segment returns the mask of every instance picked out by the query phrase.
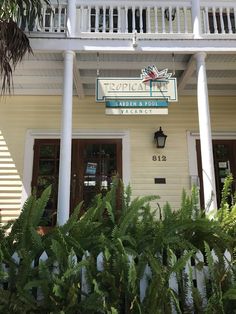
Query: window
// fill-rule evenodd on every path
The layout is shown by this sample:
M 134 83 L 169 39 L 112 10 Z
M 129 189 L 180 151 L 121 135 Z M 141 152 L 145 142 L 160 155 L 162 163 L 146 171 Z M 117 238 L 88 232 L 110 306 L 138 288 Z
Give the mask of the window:
M 114 32 L 118 32 L 118 9 L 116 8 L 115 7 L 112 11 L 108 8 L 104 10 L 103 8 L 99 8 L 97 13 L 96 7 L 91 9 L 90 20 L 90 28 L 91 32 L 108 32 L 112 31 L 114 34 Z M 142 11 L 139 9 L 135 9 L 134 15 L 132 9 L 128 9 L 127 15 L 128 25 L 128 32 L 131 33 L 135 30 L 139 33 L 142 32 L 146 33 L 146 11 L 144 8 Z
M 133 32 L 133 29 L 135 25 L 135 29 L 139 34 L 141 30 L 142 31 L 145 33 L 146 33 L 146 11 L 144 8 L 141 12 L 139 9 L 135 9 L 135 23 L 133 26 L 133 11 L 134 10 L 130 9 L 128 11 L 128 32 L 131 33 Z
M 216 12 L 215 14 L 216 24 L 216 28 L 215 30 L 214 21 L 214 17 L 213 13 L 209 13 L 208 15 L 209 23 L 209 27 L 210 33 L 223 33 L 223 31 L 228 34 L 231 26 L 232 32 L 233 33 L 235 33 L 235 17 L 233 13 L 230 13 L 229 16 L 229 21 L 231 22 L 228 22 L 228 18 L 227 13 L 222 13 L 222 23 L 221 20 L 221 16 L 219 12 Z M 222 27 L 223 25 L 223 29 L 222 31 Z
M 102 31 L 108 32 L 112 29 L 113 32 L 117 32 L 118 30 L 118 11 L 117 9 L 113 9 L 112 13 L 111 11 L 112 10 L 108 8 L 104 10 L 102 9 L 104 8 L 100 8 L 98 9 L 99 11 L 97 15 L 96 8 L 92 8 L 91 10 L 90 21 L 90 28 L 91 32 L 99 31 L 100 32 L 104 32 Z M 98 21 L 96 24 L 96 19 L 98 19 Z M 104 23 L 105 20 L 105 25 L 103 25 Z M 105 13 L 105 18 L 104 16 Z

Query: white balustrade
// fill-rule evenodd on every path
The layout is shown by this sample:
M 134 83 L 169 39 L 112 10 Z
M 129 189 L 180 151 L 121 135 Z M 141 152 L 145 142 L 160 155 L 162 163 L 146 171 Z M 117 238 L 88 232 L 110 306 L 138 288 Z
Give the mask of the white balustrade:
M 18 24 L 21 28 L 27 32 L 34 32 L 57 33 L 65 33 L 66 29 L 67 2 L 66 0 L 60 1 L 53 0 L 51 1 L 51 5 L 50 7 L 48 6 L 44 3 L 42 6 L 42 18 L 40 19 L 32 20 L 32 23 L 27 23 L 24 15 L 19 17 L 17 20 Z
M 83 34 L 90 33 L 129 33 L 164 34 L 184 34 L 192 32 L 191 19 L 191 1 L 182 1 L 181 4 L 177 1 L 171 1 L 171 5 L 167 4 L 166 1 L 157 2 L 155 1 L 147 1 L 143 2 L 139 1 L 127 2 L 123 0 L 118 4 L 112 1 L 103 1 L 97 5 L 84 0 L 77 0 L 77 9 L 81 18 L 87 13 L 89 13 L 86 23 L 86 25 L 80 25 L 80 29 L 79 32 Z
M 217 1 L 201 1 L 201 13 L 203 30 L 203 34 L 210 34 L 219 35 L 223 34 L 226 35 L 231 35 L 236 33 L 236 1 L 221 1 L 215 0 Z
M 193 38 L 194 29 L 193 25 L 196 20 L 195 12 L 197 9 L 194 0 L 181 0 L 157 1 L 151 0 L 143 1 L 139 0 L 131 1 L 122 0 L 118 2 L 114 0 L 76 0 L 75 10 L 76 12 L 76 25 L 75 36 L 81 36 L 90 38 L 92 34 L 99 36 L 99 38 L 111 38 L 111 34 L 118 33 L 121 38 L 122 34 L 139 33 L 146 37 L 155 35 L 170 38 L 176 35 L 181 38 Z M 226 36 L 236 34 L 236 1 L 217 0 L 213 1 L 209 0 L 199 0 L 200 16 L 197 17 L 199 24 L 198 34 L 195 34 L 197 39 L 207 35 L 214 35 L 222 39 L 222 34 Z M 19 24 L 25 31 L 36 32 L 66 34 L 66 27 L 68 0 L 51 0 L 51 8 L 43 4 L 41 21 L 32 21 L 31 25 L 26 24 L 25 17 L 18 17 Z

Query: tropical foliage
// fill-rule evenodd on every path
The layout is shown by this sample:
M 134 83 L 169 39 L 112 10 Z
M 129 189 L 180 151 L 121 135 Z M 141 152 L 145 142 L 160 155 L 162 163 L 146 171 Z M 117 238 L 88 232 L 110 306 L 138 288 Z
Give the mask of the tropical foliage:
M 11 92 L 12 82 L 12 73 L 16 66 L 22 59 L 27 52 L 32 53 L 29 40 L 24 32 L 25 31 L 18 26 L 17 22 L 19 19 L 24 20 L 24 23 L 31 24 L 36 18 L 41 16 L 42 0 L 0 0 L 0 75 L 2 83 L 2 93 Z M 49 4 L 50 0 L 44 0 L 45 3 Z
M 234 241 L 235 224 L 228 227 L 228 218 L 235 220 L 235 211 L 231 211 L 235 205 L 222 203 L 218 221 L 210 221 L 199 207 L 197 192 L 194 188 L 190 197 L 183 191 L 181 208 L 177 211 L 172 211 L 168 203 L 161 209 L 158 205 L 156 210 L 150 205 L 158 201 L 157 196 L 148 196 L 140 198 L 132 198 L 130 187 L 124 188 L 121 182 L 115 181 L 111 190 L 105 195 L 97 195 L 91 207 L 81 216 L 81 203 L 75 210 L 66 224 L 55 228 L 45 235 L 39 235 L 37 229 L 50 194 L 50 188 L 47 188 L 39 199 L 32 195 L 26 202 L 19 218 L 10 225 L 1 228 L 0 235 L 0 313 L 84 313 L 88 314 L 105 313 L 116 314 L 135 313 L 151 314 L 174 313 L 235 313 L 235 274 Z M 201 287 L 196 285 L 196 273 L 200 274 Z M 224 258 L 224 253 L 227 248 L 229 254 Z

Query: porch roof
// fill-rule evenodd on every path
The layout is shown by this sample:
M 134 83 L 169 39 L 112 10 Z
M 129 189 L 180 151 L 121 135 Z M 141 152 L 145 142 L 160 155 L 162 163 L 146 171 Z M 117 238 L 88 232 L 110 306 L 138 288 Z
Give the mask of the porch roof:
M 165 53 L 125 52 L 86 52 L 76 53 L 74 65 L 74 94 L 82 97 L 95 95 L 95 79 L 99 70 L 99 77 L 140 77 L 141 69 L 149 65 L 155 64 L 159 70 L 167 68 L 177 77 L 179 96 L 184 95 L 196 95 L 197 86 L 196 83 L 195 61 L 192 53 L 175 53 L 169 52 Z M 61 95 L 63 84 L 63 52 L 42 52 L 37 51 L 32 55 L 27 56 L 21 64 L 16 68 L 14 75 L 14 95 Z M 209 95 L 216 95 L 229 96 L 236 95 L 236 54 L 232 53 L 227 54 L 220 52 L 218 53 L 208 53 L 206 61 L 208 87 Z

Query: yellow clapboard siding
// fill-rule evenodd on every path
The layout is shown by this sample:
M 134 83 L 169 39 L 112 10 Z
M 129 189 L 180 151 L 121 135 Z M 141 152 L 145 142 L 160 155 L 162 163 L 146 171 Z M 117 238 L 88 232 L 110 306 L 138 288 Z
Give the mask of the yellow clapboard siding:
M 8 203 L 12 204 L 15 204 L 20 205 L 20 203 L 21 203 L 19 199 L 12 199 L 4 198 L 0 198 L 0 207 L 1 209 L 1 205 L 6 204 L 10 204 Z
M 190 183 L 188 165 L 187 131 L 193 131 L 198 132 L 198 121 L 196 97 L 181 97 L 177 103 L 171 103 L 169 107 L 169 114 L 164 116 L 106 116 L 104 104 L 96 103 L 93 96 L 82 99 L 75 97 L 73 108 L 73 130 L 100 131 L 106 130 L 129 131 L 130 139 L 130 170 L 131 176 L 130 180 L 134 196 L 154 194 L 161 196 L 160 204 L 164 204 L 166 201 L 170 202 L 173 208 L 178 208 L 181 200 L 181 195 L 183 188 L 189 191 Z M 27 129 L 50 130 L 60 130 L 61 122 L 61 97 L 55 96 L 40 96 L 36 97 L 12 96 L 0 105 L 0 139 L 1 143 L 0 148 L 0 168 L 0 185 L 3 189 L 0 193 L 0 203 L 9 205 L 9 212 L 15 207 L 16 217 L 19 212 L 21 201 L 21 196 L 24 159 L 25 138 Z M 212 119 L 211 123 L 213 132 L 236 132 L 235 122 L 236 110 L 235 97 L 210 97 L 209 101 Z M 165 149 L 157 149 L 153 140 L 153 134 L 161 126 L 168 137 Z M 166 162 L 153 161 L 152 157 L 156 155 L 166 156 Z M 154 184 L 154 177 L 166 178 L 166 184 Z M 7 162 L 3 158 L 10 158 Z M 6 189 L 11 187 L 12 190 Z
M 16 208 L 16 204 L 15 203 L 13 204 L 1 204 L 1 201 L 0 203 L 0 207 L 3 214 L 4 209 L 5 210 L 17 209 Z M 20 205 L 19 203 L 18 205 Z
M 3 174 L 8 174 L 17 173 L 17 170 L 15 169 L 0 169 L 0 175 Z
M 1 177 L 0 179 L 0 186 L 7 186 L 5 187 L 10 186 L 20 186 L 22 185 L 22 181 L 18 180 L 14 180 L 16 179 L 8 181 L 6 180 L 1 180 Z

